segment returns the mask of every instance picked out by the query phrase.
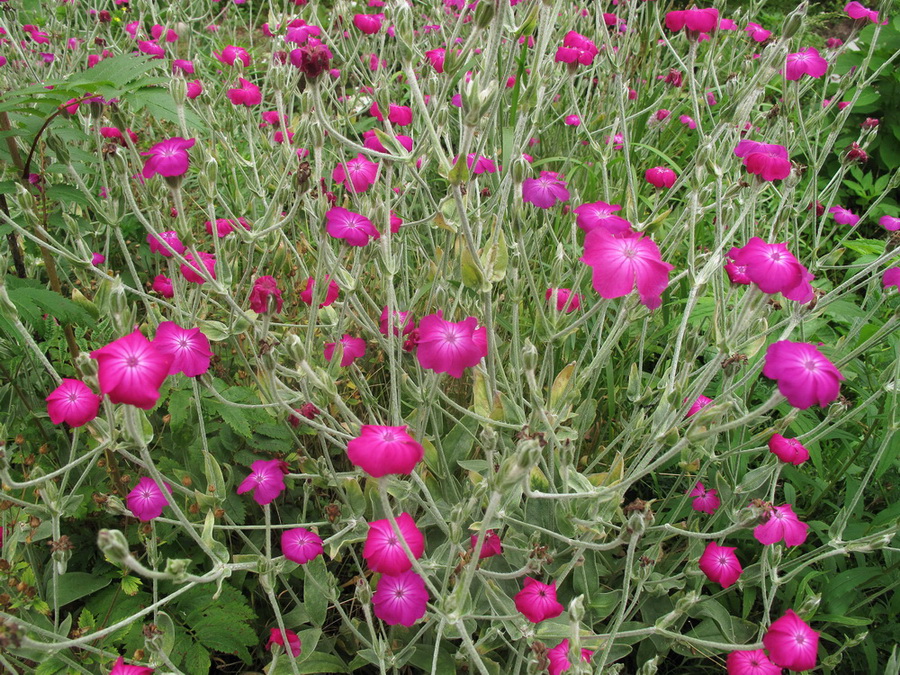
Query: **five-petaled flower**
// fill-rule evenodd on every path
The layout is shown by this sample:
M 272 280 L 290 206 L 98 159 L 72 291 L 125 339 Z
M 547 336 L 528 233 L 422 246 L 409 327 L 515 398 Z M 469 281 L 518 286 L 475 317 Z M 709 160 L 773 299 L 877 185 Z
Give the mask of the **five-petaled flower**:
M 539 623 L 546 619 L 558 617 L 565 609 L 557 599 L 556 583 L 545 584 L 531 577 L 525 577 L 523 589 L 514 596 L 514 602 L 517 610 L 525 616 L 531 623 Z
M 461 378 L 465 368 L 476 366 L 488 354 L 487 331 L 485 327 L 478 327 L 476 318 L 469 317 L 459 322 L 453 322 L 443 319 L 442 311 L 422 317 L 419 323 L 419 332 L 416 356 L 421 366 L 437 373 L 447 373 L 456 378 Z
M 416 464 L 424 458 L 424 447 L 409 435 L 406 426 L 393 426 L 361 425 L 359 436 L 348 443 L 347 454 L 351 463 L 361 468 L 370 475 L 377 478 L 390 474 L 410 475 Z
M 812 344 L 782 340 L 769 345 L 765 357 L 765 363 L 762 373 L 766 377 L 777 381 L 779 392 L 787 398 L 789 404 L 800 409 L 806 409 L 816 404 L 823 408 L 838 398 L 840 391 L 840 384 L 845 378 L 831 362 Z
M 274 460 L 256 460 L 251 465 L 251 473 L 242 481 L 237 490 L 238 495 L 253 490 L 253 497 L 258 504 L 265 505 L 270 503 L 279 496 L 286 487 L 283 476 L 288 472 L 288 465 L 282 460 L 272 459 Z
M 165 352 L 152 343 L 137 330 L 130 334 L 116 340 L 99 349 L 92 351 L 90 356 L 98 362 L 98 379 L 101 392 L 108 395 L 111 402 L 133 405 L 146 410 L 153 408 L 160 396 L 159 388 L 170 371 L 170 367 L 175 358 L 173 354 Z

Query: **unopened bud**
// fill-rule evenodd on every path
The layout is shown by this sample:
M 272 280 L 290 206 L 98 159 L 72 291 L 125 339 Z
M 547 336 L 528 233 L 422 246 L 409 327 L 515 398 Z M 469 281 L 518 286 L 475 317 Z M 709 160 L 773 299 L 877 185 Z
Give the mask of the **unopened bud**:
M 189 559 L 167 559 L 165 567 L 165 572 L 173 577 L 173 580 L 177 583 L 184 581 L 186 577 L 188 569 L 193 562 Z
M 474 21 L 477 28 L 484 30 L 484 29 L 488 28 L 495 15 L 495 10 L 493 2 L 483 1 L 477 4 Z
M 536 371 L 538 353 L 536 348 L 530 340 L 526 338 L 523 348 L 523 361 L 526 371 Z
M 103 529 L 98 533 L 97 544 L 106 557 L 114 563 L 120 563 L 128 557 L 130 557 L 130 552 L 127 540 L 124 534 L 118 530 L 111 530 Z
M 782 41 L 789 39 L 800 29 L 807 12 L 808 2 L 801 2 L 799 6 L 785 19 L 782 29 Z

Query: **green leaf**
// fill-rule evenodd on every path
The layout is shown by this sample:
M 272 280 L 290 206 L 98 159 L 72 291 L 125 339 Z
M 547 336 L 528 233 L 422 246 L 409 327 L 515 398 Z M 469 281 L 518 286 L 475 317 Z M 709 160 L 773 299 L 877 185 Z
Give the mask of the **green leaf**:
M 310 657 L 297 665 L 298 671 L 301 675 L 309 675 L 321 673 L 346 673 L 350 672 L 343 660 L 332 654 L 317 652 L 310 655 Z
M 50 657 L 41 661 L 39 665 L 34 672 L 37 675 L 53 675 L 67 670 L 68 665 L 54 657 Z
M 182 389 L 173 392 L 170 396 L 168 410 L 171 417 L 171 425 L 173 430 L 178 430 L 182 428 L 193 410 L 192 390 Z
M 249 440 L 252 436 L 252 433 L 248 417 L 244 409 L 239 408 L 220 403 L 218 401 L 206 399 L 203 405 L 212 412 L 214 416 L 218 416 L 237 434 Z
M 197 638 L 203 645 L 211 650 L 238 655 L 244 662 L 249 664 L 251 660 L 247 647 L 255 645 L 258 641 L 255 631 L 246 623 L 236 621 L 227 612 L 215 610 L 190 624 Z
M 304 583 L 304 602 L 312 624 L 319 627 L 324 624 L 328 606 L 328 599 L 326 595 L 326 590 L 329 586 L 328 575 L 323 558 L 320 556 L 304 565 L 305 578 Z
M 123 592 L 129 596 L 134 596 L 139 592 L 143 583 L 141 578 L 132 574 L 128 574 L 122 578 L 120 584 Z
M 92 613 L 85 607 L 81 612 L 79 617 L 78 624 L 79 629 L 81 629 L 85 632 L 93 630 L 96 625 L 96 619 Z
M 58 584 L 58 604 L 62 606 L 91 594 L 107 586 L 111 583 L 111 579 L 82 572 L 70 572 L 59 577 Z
M 107 84 L 115 88 L 121 88 L 158 66 L 154 60 L 146 56 L 140 56 L 128 54 L 113 57 L 102 60 L 94 67 L 75 74 L 66 80 L 66 86 L 81 88 L 89 92 L 94 85 Z
M 92 326 L 96 323 L 87 311 L 71 300 L 55 292 L 40 286 L 28 285 L 22 285 L 21 281 L 11 277 L 7 277 L 7 288 L 9 297 L 17 309 L 21 318 L 30 322 L 39 322 L 43 314 L 47 314 L 64 324 L 73 324 L 81 326 Z
M 208 650 L 199 643 L 194 643 L 187 652 L 184 659 L 184 668 L 189 673 L 209 673 L 211 665 Z
M 46 194 L 49 199 L 54 201 L 69 202 L 74 202 L 82 206 L 87 207 L 91 207 L 91 201 L 89 197 L 76 188 L 68 185 L 55 185 L 47 190 Z

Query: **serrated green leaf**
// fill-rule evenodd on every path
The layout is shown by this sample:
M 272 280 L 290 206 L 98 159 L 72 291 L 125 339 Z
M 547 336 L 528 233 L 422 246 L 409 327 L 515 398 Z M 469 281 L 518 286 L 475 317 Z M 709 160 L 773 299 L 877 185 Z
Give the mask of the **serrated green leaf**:
M 137 594 L 141 588 L 143 582 L 139 577 L 130 574 L 122 577 L 120 584 L 123 592 L 129 596 L 133 596 Z
M 86 608 L 84 608 L 79 615 L 78 627 L 85 632 L 93 630 L 96 625 L 96 619 L 92 613 Z
M 66 80 L 66 86 L 91 91 L 91 87 L 101 84 L 107 84 L 117 88 L 121 88 L 159 65 L 152 59 L 143 55 L 138 56 L 129 54 L 104 59 L 92 68 L 77 73 Z
M 184 667 L 187 673 L 208 673 L 211 666 L 209 652 L 204 646 L 199 643 L 194 643 L 187 652 L 184 659 Z
M 170 416 L 170 422 L 173 430 L 180 430 L 184 425 L 190 416 L 193 409 L 192 391 L 184 389 L 175 391 L 170 395 L 168 409 Z

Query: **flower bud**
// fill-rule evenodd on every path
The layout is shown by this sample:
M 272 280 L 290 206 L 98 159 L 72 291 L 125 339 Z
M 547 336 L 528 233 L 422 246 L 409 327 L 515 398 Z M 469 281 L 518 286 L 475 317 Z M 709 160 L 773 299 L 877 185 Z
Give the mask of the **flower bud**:
M 514 183 L 520 184 L 524 181 L 530 170 L 528 162 L 522 157 L 515 159 L 512 163 L 512 174 Z
M 127 540 L 125 536 L 121 531 L 113 529 L 113 530 L 102 529 L 98 534 L 97 542 L 98 546 L 107 558 L 115 564 L 121 564 L 126 558 L 130 557 L 130 552 Z
M 476 7 L 474 20 L 476 27 L 483 30 L 488 28 L 495 15 L 495 9 L 492 2 L 482 1 Z
M 538 352 L 536 348 L 530 340 L 526 338 L 523 348 L 523 361 L 526 371 L 535 371 L 537 363 Z
M 584 595 L 582 594 L 572 600 L 569 605 L 568 610 L 571 621 L 576 624 L 582 621 L 585 613 L 584 600 Z
M 782 29 L 782 41 L 785 41 L 792 37 L 801 27 L 807 12 L 808 2 L 801 2 L 799 6 L 789 15 L 785 19 Z
M 180 583 L 186 580 L 188 569 L 193 562 L 189 559 L 166 559 L 165 573 L 172 576 L 175 583 Z
M 169 88 L 170 93 L 177 107 L 183 107 L 186 100 L 187 92 L 187 80 L 183 77 L 174 77 L 170 79 Z

